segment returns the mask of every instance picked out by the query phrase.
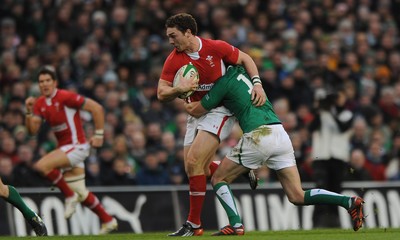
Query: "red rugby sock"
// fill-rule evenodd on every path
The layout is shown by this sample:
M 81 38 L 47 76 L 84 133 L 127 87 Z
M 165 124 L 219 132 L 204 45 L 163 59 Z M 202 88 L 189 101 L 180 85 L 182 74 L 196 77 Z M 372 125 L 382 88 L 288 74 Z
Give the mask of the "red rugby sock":
M 217 169 L 219 165 L 220 162 L 219 161 L 217 162 L 218 161 L 214 161 L 210 163 L 209 168 L 210 172 L 210 176 L 208 177 L 211 177 Z
M 53 169 L 51 172 L 46 175 L 46 176 L 53 184 L 57 186 L 66 198 L 71 197 L 74 195 L 74 191 L 70 188 L 64 179 L 63 175 L 61 173 L 58 169 Z
M 85 206 L 92 210 L 100 219 L 102 223 L 106 223 L 112 220 L 112 216 L 111 216 L 107 213 L 97 197 L 91 192 L 90 191 L 87 197 L 82 203 Z
M 199 175 L 195 176 L 189 177 L 189 182 L 190 192 L 189 190 L 190 198 L 190 209 L 188 219 L 191 222 L 198 225 L 201 225 L 201 213 L 205 197 L 206 189 L 206 176 L 204 175 Z

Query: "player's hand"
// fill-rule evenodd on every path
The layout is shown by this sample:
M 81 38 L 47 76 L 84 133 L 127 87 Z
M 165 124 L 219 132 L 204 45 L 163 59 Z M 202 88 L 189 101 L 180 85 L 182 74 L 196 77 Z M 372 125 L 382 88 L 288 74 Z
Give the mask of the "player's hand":
M 26 112 L 28 113 L 32 113 L 33 111 L 33 107 L 36 101 L 36 98 L 34 97 L 28 97 L 25 102 Z
M 183 93 L 185 93 L 191 91 L 196 91 L 198 87 L 198 84 L 199 80 L 197 79 L 191 79 L 189 80 L 182 77 L 179 83 L 176 87 L 177 87 L 178 92 Z
M 98 148 L 102 146 L 104 141 L 104 137 L 103 136 L 99 136 L 95 135 L 91 137 L 90 140 L 90 145 L 93 147 Z
M 258 107 L 258 106 L 262 106 L 266 101 L 266 95 L 264 90 L 261 84 L 255 84 L 252 91 L 251 99 L 254 105 Z

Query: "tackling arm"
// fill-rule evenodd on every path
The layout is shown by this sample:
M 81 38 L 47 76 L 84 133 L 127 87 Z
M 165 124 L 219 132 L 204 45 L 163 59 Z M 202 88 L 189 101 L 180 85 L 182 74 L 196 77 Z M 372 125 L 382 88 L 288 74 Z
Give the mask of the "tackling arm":
M 200 101 L 196 101 L 198 102 L 185 103 L 185 108 L 188 114 L 192 115 L 194 117 L 198 118 L 207 113 L 209 111 L 202 106 Z
M 252 91 L 251 100 L 252 100 L 254 105 L 257 106 L 262 106 L 266 101 L 266 95 L 263 88 L 259 77 L 259 73 L 256 65 L 253 59 L 247 54 L 241 51 L 239 51 L 239 58 L 238 56 L 237 64 L 243 65 L 247 72 L 251 78 L 254 86 Z M 258 81 L 252 79 L 256 79 L 257 77 Z

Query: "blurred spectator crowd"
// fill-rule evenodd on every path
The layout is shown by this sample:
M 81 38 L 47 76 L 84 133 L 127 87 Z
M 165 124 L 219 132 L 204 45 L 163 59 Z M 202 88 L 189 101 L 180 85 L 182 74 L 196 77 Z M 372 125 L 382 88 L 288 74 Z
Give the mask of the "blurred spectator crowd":
M 172 49 L 165 36 L 164 22 L 169 16 L 181 12 L 191 13 L 198 21 L 199 35 L 205 38 L 222 39 L 241 49 L 252 57 L 258 66 L 265 91 L 293 142 L 298 165 L 303 181 L 312 181 L 310 123 L 314 117 L 315 104 L 322 91 L 328 92 L 343 88 L 348 99 L 345 107 L 356 114 L 349 143 L 351 148 L 347 180 L 373 180 L 377 181 L 400 180 L 400 54 L 399 50 L 400 2 L 385 0 L 376 1 L 368 0 L 286 0 L 184 0 L 3 0 L 0 6 L 0 174 L 4 182 L 20 186 L 43 186 L 50 185 L 32 170 L 33 163 L 56 146 L 55 137 L 44 126 L 38 136 L 29 136 L 24 126 L 24 102 L 28 95 L 39 96 L 35 73 L 42 65 L 52 65 L 57 69 L 59 87 L 75 91 L 102 104 L 106 111 L 105 143 L 102 148 L 94 150 L 86 162 L 87 185 L 151 185 L 187 183 L 183 163 L 183 139 L 186 129 L 186 114 L 180 99 L 164 104 L 157 101 L 156 88 L 164 60 Z M 236 125 L 230 137 L 221 144 L 216 159 L 221 159 L 241 136 L 240 128 Z M 89 114 L 83 112 L 82 117 L 88 137 L 94 133 Z M 274 181 L 274 176 L 265 167 L 257 173 L 263 182 Z

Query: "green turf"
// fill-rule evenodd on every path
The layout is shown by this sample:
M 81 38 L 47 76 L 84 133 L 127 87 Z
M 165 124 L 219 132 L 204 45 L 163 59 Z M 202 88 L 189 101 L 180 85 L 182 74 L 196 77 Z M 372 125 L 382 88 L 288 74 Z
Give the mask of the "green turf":
M 258 231 L 248 232 L 243 236 L 229 236 L 229 239 L 233 238 L 241 239 L 262 240 L 396 240 L 400 239 L 400 229 L 385 229 L 362 229 L 357 232 L 351 230 L 335 229 L 311 230 L 285 231 Z M 44 239 L 59 240 L 98 240 L 110 240 L 145 239 L 172 239 L 166 236 L 168 232 L 163 232 L 161 233 L 131 234 L 113 234 L 102 236 L 51 236 Z M 0 240 L 6 240 L 41 239 L 36 237 L 16 237 L 2 236 Z M 206 232 L 202 237 L 193 237 L 196 239 L 203 240 L 223 238 L 224 239 L 228 239 L 227 237 L 214 237 L 209 235 L 213 232 Z

